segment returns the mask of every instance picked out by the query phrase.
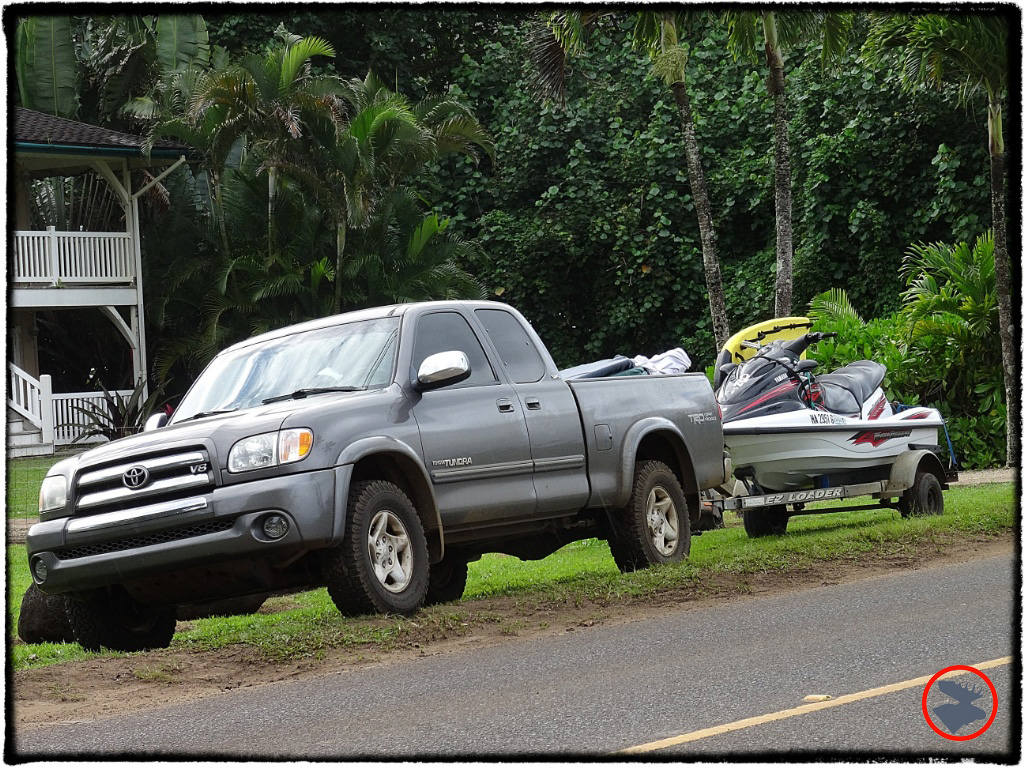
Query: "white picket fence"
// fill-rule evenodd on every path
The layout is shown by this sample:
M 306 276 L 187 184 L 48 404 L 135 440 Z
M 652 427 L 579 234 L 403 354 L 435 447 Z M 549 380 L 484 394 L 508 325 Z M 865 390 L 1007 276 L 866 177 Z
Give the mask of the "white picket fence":
M 12 282 L 26 284 L 66 285 L 73 284 L 132 284 L 135 280 L 135 270 L 131 250 L 131 241 L 129 233 L 59 232 L 52 226 L 43 231 L 15 231 Z
M 106 401 L 102 392 L 52 393 L 51 377 L 45 374 L 36 379 L 12 363 L 8 363 L 8 406 L 40 430 L 43 443 L 57 446 L 70 445 L 93 423 L 81 409 L 89 410 L 91 406 L 106 410 Z M 103 442 L 106 438 L 92 437 L 77 441 L 77 444 Z M 118 390 L 114 393 L 126 399 L 131 396 L 133 390 Z

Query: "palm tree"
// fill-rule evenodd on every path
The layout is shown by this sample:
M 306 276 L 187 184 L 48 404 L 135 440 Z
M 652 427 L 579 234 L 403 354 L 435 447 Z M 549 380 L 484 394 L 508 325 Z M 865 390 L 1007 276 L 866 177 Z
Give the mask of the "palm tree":
M 303 139 L 305 131 L 314 123 L 326 123 L 332 130 L 340 130 L 345 114 L 339 94 L 340 81 L 334 76 L 313 76 L 310 60 L 315 56 L 334 57 L 334 48 L 323 39 L 315 37 L 301 38 L 287 33 L 281 25 L 276 32 L 281 41 L 264 56 L 250 55 L 227 69 L 211 73 L 193 99 L 187 112 L 193 124 L 206 124 L 206 114 L 213 109 L 214 123 L 210 128 L 219 147 L 230 147 L 244 135 L 248 140 L 247 146 L 259 156 L 268 180 L 267 235 L 268 258 L 272 258 L 277 242 L 274 219 L 279 171 L 294 143 Z
M 340 132 L 320 137 L 312 152 L 290 155 L 285 167 L 312 190 L 330 212 L 336 231 L 335 254 L 335 311 L 342 311 L 345 279 L 353 279 L 359 260 L 346 265 L 346 254 L 350 237 L 370 228 L 373 222 L 388 225 L 395 210 L 386 201 L 402 198 L 394 195 L 414 174 L 446 155 L 461 154 L 478 160 L 481 150 L 493 159 L 493 142 L 469 110 L 449 97 L 429 97 L 415 104 L 389 89 L 370 72 L 365 79 L 348 81 L 340 91 L 348 107 L 349 116 Z
M 946 77 L 959 82 L 959 97 L 963 105 L 981 91 L 987 96 L 988 138 L 995 269 L 1004 384 L 1007 408 L 1007 464 L 1019 467 L 1020 447 L 1018 430 L 1019 408 L 1016 387 L 1018 367 L 1010 291 L 1011 267 L 1007 253 L 1005 203 L 1005 148 L 1002 129 L 1002 103 L 1008 84 L 1008 26 L 1006 18 L 999 15 L 959 14 L 894 15 L 872 14 L 864 53 L 868 61 L 880 66 L 892 54 L 895 58 L 902 87 L 906 92 L 923 85 L 941 87 Z
M 729 11 L 724 15 L 729 31 L 729 45 L 735 55 L 752 55 L 758 51 L 758 29 L 763 30 L 763 49 L 768 70 L 767 90 L 774 103 L 774 149 L 775 163 L 774 178 L 776 209 L 776 257 L 777 261 L 775 307 L 776 317 L 788 316 L 792 311 L 793 258 L 791 169 L 788 108 L 786 99 L 783 48 L 808 39 L 810 34 L 820 32 L 824 38 L 822 50 L 823 61 L 834 59 L 846 46 L 852 22 L 852 14 L 795 12 L 779 13 L 772 10 L 755 11 Z
M 689 179 L 699 225 L 706 283 L 716 343 L 720 347 L 730 335 L 717 249 L 717 239 L 686 82 L 687 49 L 679 43 L 678 31 L 685 15 L 664 11 L 638 13 L 633 35 L 635 45 L 647 51 L 651 59 L 653 72 L 662 79 L 672 92 L 681 125 Z M 557 11 L 548 13 L 545 18 L 551 34 L 534 36 L 531 55 L 538 72 L 538 85 L 545 95 L 563 97 L 564 91 L 566 57 L 582 53 L 589 33 L 608 12 Z

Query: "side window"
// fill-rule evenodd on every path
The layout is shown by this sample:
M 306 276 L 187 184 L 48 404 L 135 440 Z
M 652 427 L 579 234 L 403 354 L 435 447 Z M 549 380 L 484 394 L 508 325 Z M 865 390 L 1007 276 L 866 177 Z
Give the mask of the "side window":
M 539 381 L 544 376 L 546 368 L 542 357 L 525 330 L 517 319 L 507 311 L 491 309 L 476 310 L 476 315 L 484 326 L 488 336 L 497 350 L 508 376 L 514 383 L 531 383 Z
M 488 384 L 495 383 L 497 379 L 479 341 L 467 321 L 457 312 L 438 312 L 422 316 L 417 323 L 413 359 L 413 369 L 417 371 L 424 359 L 435 353 L 454 350 L 461 351 L 467 355 L 471 369 L 471 375 L 461 386 Z

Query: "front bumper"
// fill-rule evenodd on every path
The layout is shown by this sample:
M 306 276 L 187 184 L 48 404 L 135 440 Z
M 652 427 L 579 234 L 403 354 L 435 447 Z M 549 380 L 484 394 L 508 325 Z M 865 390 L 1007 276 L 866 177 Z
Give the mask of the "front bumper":
M 237 560 L 282 561 L 294 558 L 295 554 L 340 543 L 344 525 L 344 500 L 338 492 L 347 488 L 352 466 L 343 467 L 277 477 L 216 488 L 205 494 L 121 511 L 40 522 L 30 528 L 25 540 L 33 579 L 42 591 L 51 594 L 74 592 Z M 262 532 L 262 519 L 272 512 L 288 519 L 288 532 L 274 541 Z M 37 561 L 45 567 L 45 579 L 37 578 Z M 211 585 L 211 594 L 220 591 Z

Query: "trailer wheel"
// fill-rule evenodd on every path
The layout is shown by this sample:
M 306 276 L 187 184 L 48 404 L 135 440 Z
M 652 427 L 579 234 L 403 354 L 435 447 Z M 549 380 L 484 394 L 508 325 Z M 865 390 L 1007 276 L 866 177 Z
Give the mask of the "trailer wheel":
M 608 540 L 616 564 L 623 573 L 656 565 L 680 562 L 689 555 L 691 537 L 689 515 L 685 497 L 676 476 L 668 466 L 658 461 L 637 462 L 631 496 L 626 508 L 615 517 L 615 529 Z
M 174 634 L 176 625 L 176 610 L 174 606 L 150 606 L 137 603 L 120 585 L 98 590 L 86 599 L 69 596 L 66 602 L 67 617 L 75 640 L 87 651 L 98 651 L 102 648 L 118 651 L 130 652 L 169 647 Z
M 455 601 L 461 598 L 465 590 L 468 574 L 468 563 L 466 557 L 457 553 L 448 552 L 442 561 L 430 567 L 429 583 L 424 604 L 426 606 Z
M 338 610 L 346 615 L 357 615 L 374 612 L 410 615 L 416 612 L 424 601 L 428 584 L 428 559 L 426 541 L 421 521 L 411 501 L 398 486 L 384 480 L 354 483 L 349 495 L 345 534 L 340 546 L 322 551 L 321 571 L 329 593 Z
M 944 502 L 941 485 L 937 477 L 933 473 L 921 469 L 916 475 L 914 483 L 899 499 L 898 506 L 903 518 L 925 515 L 941 515 L 944 510 Z
M 743 522 L 748 537 L 757 538 L 772 535 L 782 535 L 786 533 L 789 517 L 787 509 L 784 505 L 775 505 L 760 509 L 748 509 L 743 511 Z

